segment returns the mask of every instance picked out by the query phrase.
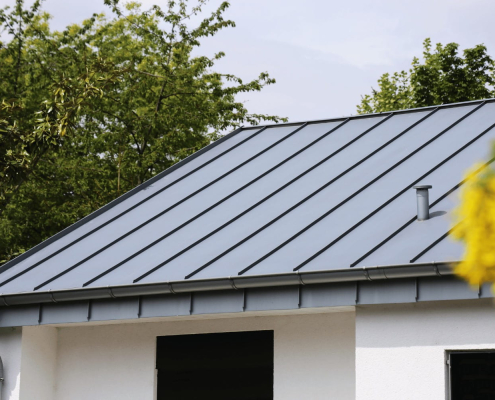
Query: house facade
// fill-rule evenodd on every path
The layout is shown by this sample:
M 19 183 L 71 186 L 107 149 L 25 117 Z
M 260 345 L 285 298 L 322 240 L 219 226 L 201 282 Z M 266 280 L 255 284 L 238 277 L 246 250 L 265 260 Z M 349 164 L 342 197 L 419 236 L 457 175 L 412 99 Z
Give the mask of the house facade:
M 490 286 L 471 287 L 453 275 L 452 264 L 462 259 L 463 247 L 447 237 L 465 170 L 479 160 L 490 163 L 490 144 L 495 137 L 495 101 L 489 100 L 361 116 L 238 129 L 8 263 L 0 268 L 0 353 L 3 363 L 2 399 L 258 399 L 495 399 L 495 340 L 493 295 Z

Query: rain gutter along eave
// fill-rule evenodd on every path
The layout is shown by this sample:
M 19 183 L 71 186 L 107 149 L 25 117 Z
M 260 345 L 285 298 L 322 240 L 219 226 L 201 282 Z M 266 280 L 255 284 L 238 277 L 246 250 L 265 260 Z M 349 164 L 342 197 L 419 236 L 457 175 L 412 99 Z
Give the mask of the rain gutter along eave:
M 273 274 L 229 277 L 205 279 L 150 283 L 88 288 L 78 288 L 48 291 L 0 294 L 0 306 L 20 305 L 42 303 L 56 303 L 60 302 L 153 295 L 225 290 L 236 290 L 254 288 L 330 283 L 387 280 L 436 276 L 440 277 L 454 275 L 452 267 L 458 262 L 430 262 L 428 263 L 404 264 L 346 269 L 296 272 Z

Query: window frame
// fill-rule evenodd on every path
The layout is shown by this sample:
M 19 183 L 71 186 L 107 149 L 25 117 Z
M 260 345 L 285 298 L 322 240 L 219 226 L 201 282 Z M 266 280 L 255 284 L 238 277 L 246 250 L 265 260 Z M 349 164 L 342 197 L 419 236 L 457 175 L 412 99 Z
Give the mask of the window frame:
M 452 381 L 451 372 L 452 374 L 451 367 L 451 355 L 456 354 L 462 354 L 485 353 L 495 353 L 495 348 L 490 349 L 463 349 L 445 350 L 445 362 L 446 370 L 445 368 L 446 384 L 446 400 L 452 400 Z
M 271 342 L 271 366 L 272 370 L 271 383 L 271 399 L 273 400 L 275 393 L 274 381 L 275 377 L 275 330 L 270 328 L 266 329 L 242 330 L 236 331 L 204 332 L 194 333 L 164 334 L 155 336 L 155 358 L 154 362 L 155 366 L 154 371 L 155 371 L 154 380 L 154 400 L 159 400 L 159 373 L 160 369 L 158 366 L 159 360 L 159 340 L 168 340 L 165 338 L 180 337 L 187 337 L 216 336 L 220 338 L 216 335 L 243 334 L 268 333 L 271 337 L 270 344 Z

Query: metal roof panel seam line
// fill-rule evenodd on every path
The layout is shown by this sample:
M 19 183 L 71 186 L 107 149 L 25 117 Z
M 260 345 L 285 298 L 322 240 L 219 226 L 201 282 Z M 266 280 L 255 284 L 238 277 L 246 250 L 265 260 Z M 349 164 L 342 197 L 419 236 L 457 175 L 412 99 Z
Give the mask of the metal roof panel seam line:
M 379 207 L 370 213 L 365 217 L 342 234 L 340 236 L 324 247 L 312 256 L 293 269 L 296 271 L 300 269 L 309 262 L 327 250 L 337 242 L 355 229 L 364 222 L 377 213 L 389 204 L 414 186 L 427 176 L 439 168 L 461 152 L 477 140 L 488 132 L 495 127 L 495 124 L 494 124 L 464 145 L 455 152 L 443 160 L 438 164 L 399 192 Z
M 34 268 L 71 247 L 95 232 L 108 225 L 152 198 L 206 166 L 259 134 L 267 128 L 265 126 L 242 141 L 221 153 L 174 181 L 142 200 L 117 215 L 61 248 L 32 265 L 31 268 Z M 180 163 L 178 163 L 173 166 L 145 182 L 129 192 L 133 194 L 147 187 L 152 183 L 160 178 L 167 175 L 171 170 L 175 170 L 174 166 Z M 36 245 L 34 248 L 20 256 L 0 267 L 0 273 L 10 268 L 22 260 L 24 255 L 38 248 Z M 87 222 L 91 219 L 85 220 L 90 217 L 104 209 L 108 211 L 110 205 L 115 205 L 119 203 L 116 200 L 128 195 L 124 195 L 86 217 L 72 225 L 81 226 L 83 221 Z M 230 137 L 241 132 L 242 128 L 229 134 Z M 57 235 L 61 234 L 67 230 L 64 230 Z M 52 238 L 39 244 L 43 244 Z M 190 161 L 188 156 L 186 160 Z
M 173 165 L 165 170 L 115 199 L 110 202 L 106 205 L 95 211 L 49 238 L 8 262 L 0 267 L 0 273 L 12 267 L 21 261 L 41 250 L 48 245 L 59 239 L 98 216 L 135 194 L 144 189 L 156 181 L 159 180 L 203 154 L 236 135 L 242 131 L 247 130 L 252 128 L 246 128 L 240 127 L 221 138 Z M 59 253 L 55 253 L 49 256 L 50 258 Z M 63 251 L 65 247 L 58 250 Z M 46 261 L 41 259 L 40 263 Z M 217 157 L 222 156 L 220 153 Z M 71 242 L 69 247 L 74 243 Z
M 425 143 L 418 147 L 389 168 L 370 181 L 338 204 L 326 212 L 295 234 L 275 248 L 239 272 L 239 276 L 248 271 L 267 258 L 284 247 L 302 234 L 321 221 L 333 212 L 376 182 L 392 171 L 398 166 L 426 147 L 466 118 L 471 115 L 484 105 L 484 102 L 457 120 L 447 128 L 443 130 Z M 299 270 L 303 265 L 300 265 L 293 270 Z
M 376 127 L 380 125 L 392 116 L 391 114 L 368 129 L 346 144 L 312 166 L 297 176 L 296 177 L 262 199 L 218 228 L 209 233 L 163 262 L 143 274 L 133 281 L 137 282 L 160 268 L 206 239 L 210 237 L 241 217 L 254 209 L 264 202 L 301 178 L 346 148 Z
M 140 229 L 173 209 L 204 190 L 218 182 L 227 176 L 231 174 L 276 146 L 303 129 L 308 124 L 304 124 L 272 144 L 238 165 L 202 187 L 165 209 L 155 215 L 144 222 L 108 244 L 92 254 L 48 280 L 36 287 L 39 288 L 66 274 L 102 252 Z M 5 281 L 0 283 L 0 287 L 12 280 L 16 277 L 12 277 Z
M 355 261 L 350 264 L 350 267 L 355 267 L 358 263 L 362 261 L 385 244 L 406 228 L 416 220 L 418 216 L 414 216 L 396 230 L 382 241 L 363 255 L 361 256 Z M 431 203 L 429 207 L 430 209 L 436 205 L 456 190 L 466 182 L 466 179 L 463 180 L 443 194 L 437 199 Z M 495 157 L 493 159 L 483 165 L 474 172 L 476 174 L 480 172 L 488 166 L 495 161 Z

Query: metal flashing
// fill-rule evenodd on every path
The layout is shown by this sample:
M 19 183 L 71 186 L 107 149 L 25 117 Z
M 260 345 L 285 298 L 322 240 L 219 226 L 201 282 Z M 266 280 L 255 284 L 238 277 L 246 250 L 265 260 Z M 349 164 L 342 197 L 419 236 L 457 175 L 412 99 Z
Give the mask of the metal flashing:
M 420 301 L 467 300 L 479 301 L 478 290 L 472 290 L 466 282 L 452 277 L 426 276 L 426 277 L 385 280 L 331 283 L 323 283 L 303 286 L 298 285 L 271 287 L 258 287 L 239 290 L 229 290 L 194 292 L 175 294 L 162 294 L 139 297 L 104 298 L 91 300 L 15 305 L 0 308 L 0 327 L 8 327 L 34 325 L 84 323 L 111 320 L 146 320 L 147 318 L 187 316 L 204 314 L 243 313 L 255 311 L 295 310 L 324 307 L 347 307 L 351 310 L 356 305 L 365 305 L 399 303 L 414 303 Z M 488 289 L 483 297 L 490 297 L 491 293 Z
M 416 277 L 452 275 L 451 263 L 438 262 L 410 265 L 410 264 L 324 271 L 311 271 L 251 276 L 240 276 L 212 279 L 153 283 L 108 287 L 80 288 L 51 291 L 43 291 L 15 294 L 1 294 L 0 298 L 5 306 L 21 305 L 37 303 L 51 303 L 112 298 L 120 298 L 136 296 L 147 296 L 161 294 L 168 294 L 187 293 L 200 291 L 239 290 L 250 288 L 319 284 L 320 283 L 351 282 L 366 280 L 370 281 Z

